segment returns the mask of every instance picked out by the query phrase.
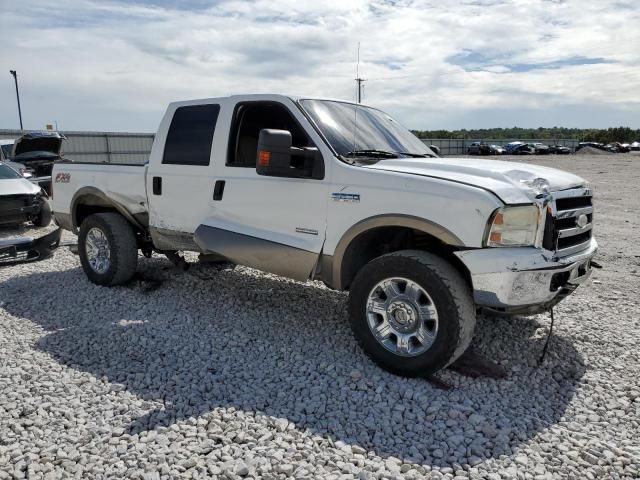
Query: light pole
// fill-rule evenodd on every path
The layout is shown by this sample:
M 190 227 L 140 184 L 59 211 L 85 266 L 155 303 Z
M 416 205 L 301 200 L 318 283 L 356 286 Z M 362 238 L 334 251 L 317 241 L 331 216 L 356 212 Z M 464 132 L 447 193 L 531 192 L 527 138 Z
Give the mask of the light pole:
M 23 125 L 21 111 L 19 92 L 18 85 L 17 74 L 16 70 L 10 70 L 10 73 L 14 78 L 17 100 L 19 117 L 20 125 L 20 129 L 23 130 Z

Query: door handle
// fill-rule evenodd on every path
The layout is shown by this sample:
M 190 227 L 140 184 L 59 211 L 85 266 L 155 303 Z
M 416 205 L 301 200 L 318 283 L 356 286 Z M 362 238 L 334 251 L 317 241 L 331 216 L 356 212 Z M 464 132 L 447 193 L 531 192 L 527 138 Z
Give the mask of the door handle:
M 162 178 L 160 177 L 153 177 L 152 182 L 152 190 L 154 195 L 161 195 L 162 193 Z
M 214 187 L 213 198 L 214 201 L 218 201 L 222 200 L 223 195 L 225 186 L 225 181 L 223 180 L 217 180 Z

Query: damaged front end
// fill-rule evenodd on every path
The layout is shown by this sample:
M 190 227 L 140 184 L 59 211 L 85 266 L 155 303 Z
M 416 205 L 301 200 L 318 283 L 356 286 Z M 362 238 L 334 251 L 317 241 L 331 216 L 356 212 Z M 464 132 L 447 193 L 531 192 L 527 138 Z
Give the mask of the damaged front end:
M 551 192 L 543 179 L 521 179 L 534 194 L 539 213 L 538 229 L 534 244 L 530 246 L 518 246 L 459 251 L 455 253 L 469 270 L 474 290 L 474 298 L 477 305 L 500 313 L 513 314 L 532 314 L 547 310 L 569 295 L 581 284 L 589 278 L 598 246 L 592 234 L 593 218 L 592 191 L 587 185 Z

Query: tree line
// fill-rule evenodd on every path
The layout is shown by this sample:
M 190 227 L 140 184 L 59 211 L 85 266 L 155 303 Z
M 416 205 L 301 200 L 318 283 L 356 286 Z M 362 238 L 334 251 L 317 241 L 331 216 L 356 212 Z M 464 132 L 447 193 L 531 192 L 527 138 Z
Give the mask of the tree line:
M 619 127 L 604 129 L 583 129 L 556 127 L 547 128 L 503 128 L 447 130 L 416 130 L 412 131 L 420 138 L 467 139 L 493 139 L 497 140 L 508 139 L 530 140 L 547 139 L 572 139 L 583 141 L 599 142 L 605 144 L 614 142 L 629 143 L 640 140 L 640 129 L 632 129 L 628 127 Z

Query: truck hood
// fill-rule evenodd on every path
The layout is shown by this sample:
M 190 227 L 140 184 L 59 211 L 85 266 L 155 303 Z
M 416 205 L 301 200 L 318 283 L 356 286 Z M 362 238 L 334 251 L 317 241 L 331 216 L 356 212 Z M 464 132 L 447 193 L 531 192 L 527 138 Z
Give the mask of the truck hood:
M 27 180 L 23 178 L 17 178 L 15 179 L 0 179 L 0 197 L 8 195 L 22 195 L 29 194 L 34 195 L 40 192 L 41 188 Z
M 540 186 L 547 184 L 546 189 L 550 192 L 569 189 L 583 185 L 587 183 L 584 179 L 573 174 L 557 169 L 529 164 L 504 161 L 460 158 L 401 158 L 397 159 L 385 159 L 364 168 L 432 177 L 474 186 L 490 191 L 500 198 L 505 204 L 527 203 L 532 201 L 541 193 Z

